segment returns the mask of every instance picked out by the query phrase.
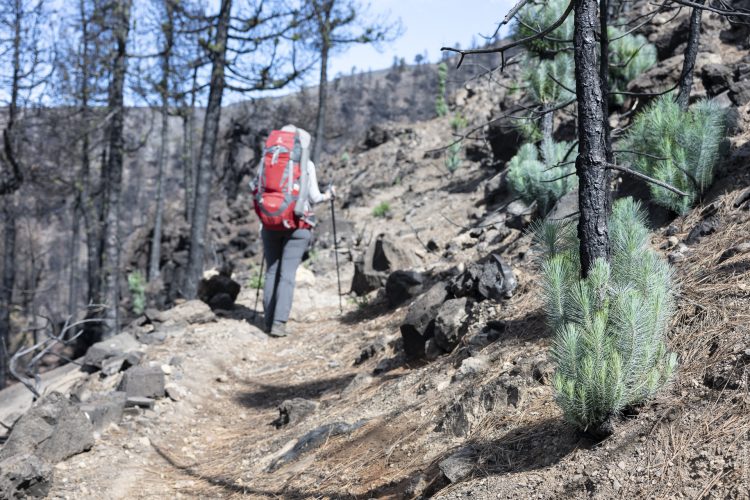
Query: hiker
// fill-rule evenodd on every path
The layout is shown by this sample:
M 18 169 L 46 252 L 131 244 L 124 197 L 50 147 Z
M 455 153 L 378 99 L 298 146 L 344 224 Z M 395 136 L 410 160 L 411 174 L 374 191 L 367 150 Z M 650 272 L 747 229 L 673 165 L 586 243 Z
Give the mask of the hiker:
M 265 325 L 265 330 L 270 336 L 283 337 L 290 333 L 286 325 L 291 310 L 296 272 L 311 239 L 311 230 L 317 224 L 312 209 L 313 204 L 329 201 L 336 195 L 332 185 L 322 194 L 319 188 L 314 164 L 309 158 L 311 138 L 307 132 L 292 125 L 286 125 L 280 130 L 272 131 L 267 139 L 254 186 L 254 208 L 261 221 L 261 234 L 267 267 L 265 278 L 263 301 Z

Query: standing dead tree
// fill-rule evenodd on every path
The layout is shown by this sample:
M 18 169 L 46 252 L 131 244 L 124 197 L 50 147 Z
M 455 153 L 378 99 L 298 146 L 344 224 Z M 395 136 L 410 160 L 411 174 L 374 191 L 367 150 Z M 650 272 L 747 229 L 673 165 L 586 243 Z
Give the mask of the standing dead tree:
M 108 306 L 105 310 L 105 329 L 102 336 L 108 337 L 117 333 L 119 329 L 120 273 L 120 199 L 122 188 L 123 161 L 125 152 L 123 134 L 125 113 L 124 92 L 127 67 L 127 46 L 130 27 L 130 14 L 133 0 L 115 0 L 112 6 L 112 32 L 114 40 L 114 56 L 112 61 L 108 103 L 108 109 L 111 116 L 108 132 L 108 154 L 104 187 L 106 191 L 105 203 L 104 250 L 104 264 L 102 268 L 103 296 Z
M 312 34 L 311 45 L 320 58 L 320 72 L 315 137 L 311 161 L 318 164 L 325 139 L 326 108 L 328 97 L 328 74 L 329 58 L 332 52 L 345 50 L 349 46 L 355 44 L 378 44 L 395 39 L 400 33 L 400 25 L 383 18 L 379 19 L 369 14 L 365 5 L 358 0 L 312 0 L 307 3 L 305 15 L 310 24 L 303 25 L 304 31 Z
M 15 287 L 16 265 L 16 193 L 21 188 L 24 178 L 24 168 L 20 146 L 24 127 L 23 104 L 35 97 L 35 91 L 47 80 L 43 73 L 47 70 L 48 56 L 42 45 L 40 30 L 46 19 L 47 13 L 43 0 L 3 0 L 0 4 L 0 62 L 11 71 L 9 77 L 3 76 L 1 83 L 8 98 L 5 125 L 2 132 L 2 147 L 0 151 L 0 200 L 3 216 L 3 240 L 2 277 L 0 281 L 0 388 L 4 387 L 7 375 L 8 344 L 11 331 L 11 308 Z
M 161 99 L 161 133 L 159 149 L 157 181 L 156 207 L 154 225 L 152 236 L 148 272 L 149 281 L 157 279 L 160 271 L 162 226 L 164 210 L 164 179 L 169 147 L 168 141 L 169 135 L 170 86 L 172 77 L 173 51 L 175 43 L 175 12 L 176 4 L 175 0 L 161 0 L 160 8 L 162 44 L 160 48 L 161 77 L 156 87 Z
M 233 0 L 222 0 L 218 14 L 209 16 L 182 12 L 202 24 L 211 41 L 202 45 L 211 64 L 211 74 L 200 149 L 196 171 L 196 185 L 193 206 L 188 263 L 183 293 L 187 297 L 195 297 L 203 269 L 207 239 L 208 216 L 221 114 L 221 104 L 224 91 L 249 92 L 282 88 L 302 75 L 311 65 L 299 67 L 296 46 L 292 35 L 299 26 L 301 17 L 299 11 L 290 8 L 282 1 L 265 1 L 252 2 L 249 12 L 239 6 L 233 12 Z M 282 54 L 284 48 L 288 48 L 289 56 L 285 58 Z M 292 46 L 286 47 L 285 40 Z

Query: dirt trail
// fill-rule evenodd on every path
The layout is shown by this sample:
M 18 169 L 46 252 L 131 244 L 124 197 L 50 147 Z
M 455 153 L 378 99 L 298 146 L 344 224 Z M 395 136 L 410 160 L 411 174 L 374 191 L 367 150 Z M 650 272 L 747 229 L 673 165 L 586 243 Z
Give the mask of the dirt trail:
M 294 334 L 284 339 L 271 339 L 245 319 L 219 318 L 216 322 L 194 325 L 168 338 L 165 343 L 148 349 L 144 362 L 165 365 L 168 379 L 188 390 L 184 399 L 176 402 L 166 398 L 158 401 L 155 408 L 128 415 L 120 425 L 105 432 L 92 451 L 73 457 L 57 466 L 55 483 L 49 498 L 176 498 L 193 495 L 200 481 L 187 472 L 181 474 L 179 466 L 214 460 L 212 445 L 222 436 L 246 428 L 252 433 L 264 428 L 271 432 L 270 422 L 278 416 L 277 405 L 284 399 L 330 390 L 335 382 L 348 381 L 347 369 L 351 364 L 350 349 L 338 349 L 345 341 L 346 330 L 337 319 L 324 319 L 325 315 L 337 316 L 336 291 L 324 280 L 314 291 L 318 303 L 311 303 L 309 286 L 302 280 L 295 311 L 298 316 L 315 314 L 318 318 L 303 323 L 293 322 Z M 240 296 L 239 305 L 253 308 L 255 297 L 250 291 Z M 277 386 L 265 381 L 278 379 L 280 375 L 285 384 Z M 321 308 L 321 300 L 336 305 Z M 181 463 L 177 466 L 170 461 L 176 457 Z

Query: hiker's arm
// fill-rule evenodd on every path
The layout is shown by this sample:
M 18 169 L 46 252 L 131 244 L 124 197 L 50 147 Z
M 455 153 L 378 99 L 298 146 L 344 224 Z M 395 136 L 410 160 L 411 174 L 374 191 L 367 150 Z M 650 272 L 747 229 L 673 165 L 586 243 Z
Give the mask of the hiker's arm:
M 308 165 L 308 181 L 309 183 L 308 198 L 311 204 L 317 204 L 326 201 L 330 199 L 330 195 L 321 193 L 318 185 L 315 166 L 313 162 L 309 160 Z

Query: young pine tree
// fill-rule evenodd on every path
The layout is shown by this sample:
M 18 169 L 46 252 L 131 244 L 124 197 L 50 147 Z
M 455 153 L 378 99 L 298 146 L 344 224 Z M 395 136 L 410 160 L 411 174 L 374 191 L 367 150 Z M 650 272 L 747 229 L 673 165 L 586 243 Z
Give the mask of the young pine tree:
M 576 167 L 570 162 L 576 156 L 572 150 L 568 142 L 556 142 L 546 139 L 539 146 L 529 143 L 522 145 L 517 155 L 508 162 L 507 182 L 512 192 L 529 204 L 536 201 L 542 214 L 548 213 L 554 206 L 558 199 L 577 186 L 577 178 L 573 175 Z
M 634 168 L 654 178 L 667 183 L 689 194 L 685 197 L 655 185 L 650 185 L 651 194 L 655 202 L 678 213 L 685 213 L 711 185 L 717 164 L 721 156 L 722 146 L 726 133 L 726 112 L 711 100 L 700 101 L 683 113 L 672 95 L 665 95 L 656 100 L 636 118 L 624 140 L 622 150 L 631 151 L 622 155 Z
M 552 357 L 557 366 L 554 378 L 555 397 L 567 420 L 581 429 L 604 432 L 611 417 L 618 415 L 625 407 L 644 402 L 666 383 L 676 368 L 676 355 L 667 351 L 665 340 L 673 305 L 672 271 L 669 266 L 649 245 L 649 232 L 645 224 L 645 214 L 637 202 L 627 198 L 615 202 L 610 223 L 612 253 L 610 262 L 598 258 L 586 278 L 581 279 L 579 245 L 574 223 L 567 221 L 546 221 L 537 228 L 536 238 L 543 250 L 542 265 L 542 284 L 547 324 L 554 334 Z

